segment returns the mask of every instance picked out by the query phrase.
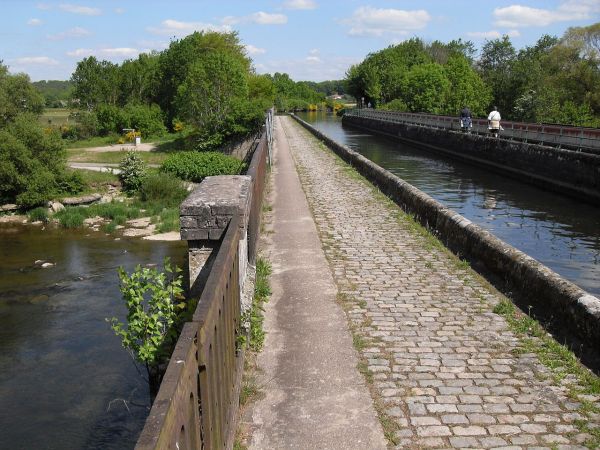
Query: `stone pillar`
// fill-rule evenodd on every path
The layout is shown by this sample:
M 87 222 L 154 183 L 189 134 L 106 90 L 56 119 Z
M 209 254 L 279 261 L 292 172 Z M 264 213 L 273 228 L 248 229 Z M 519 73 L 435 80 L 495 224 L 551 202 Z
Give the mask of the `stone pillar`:
M 199 296 L 206 282 L 226 229 L 231 219 L 235 214 L 239 214 L 242 218 L 240 225 L 242 229 L 240 245 L 240 287 L 243 287 L 247 265 L 247 228 L 250 211 L 251 199 L 251 177 L 247 176 L 236 175 L 207 177 L 183 202 L 180 209 L 181 233 L 181 238 L 188 241 L 188 248 L 190 283 L 190 291 L 192 296 Z

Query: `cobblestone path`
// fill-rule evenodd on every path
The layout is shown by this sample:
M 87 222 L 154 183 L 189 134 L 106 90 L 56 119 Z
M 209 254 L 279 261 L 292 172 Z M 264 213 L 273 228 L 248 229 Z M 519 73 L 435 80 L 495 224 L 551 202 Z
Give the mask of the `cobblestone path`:
M 364 365 L 363 370 L 371 384 L 372 395 L 389 438 L 397 448 L 494 448 L 517 449 L 579 449 L 591 436 L 577 428 L 584 420 L 593 428 L 600 423 L 598 414 L 586 419 L 579 410 L 581 405 L 568 397 L 566 387 L 553 382 L 548 369 L 539 362 L 536 355 L 519 352 L 520 341 L 510 330 L 504 318 L 494 313 L 492 308 L 504 298 L 446 251 L 421 232 L 392 204 L 291 118 L 282 117 L 280 122 L 287 137 L 337 285 Z M 587 398 L 597 404 L 598 398 Z

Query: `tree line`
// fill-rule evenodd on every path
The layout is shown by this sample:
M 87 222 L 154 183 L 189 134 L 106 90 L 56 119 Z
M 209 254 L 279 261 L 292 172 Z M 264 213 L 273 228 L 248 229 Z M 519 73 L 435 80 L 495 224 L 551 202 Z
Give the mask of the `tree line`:
M 493 105 L 498 106 L 503 118 L 533 122 L 559 123 L 583 126 L 600 126 L 600 23 L 585 27 L 569 28 L 561 38 L 544 35 L 533 45 L 517 51 L 508 36 L 485 42 L 477 59 L 474 44 L 470 41 L 454 40 L 447 43 L 436 41 L 431 43 L 415 38 L 370 54 L 360 63 L 350 67 L 345 78 L 347 92 L 371 106 L 404 111 L 451 115 L 456 115 L 463 106 L 469 106 L 475 115 L 485 116 Z

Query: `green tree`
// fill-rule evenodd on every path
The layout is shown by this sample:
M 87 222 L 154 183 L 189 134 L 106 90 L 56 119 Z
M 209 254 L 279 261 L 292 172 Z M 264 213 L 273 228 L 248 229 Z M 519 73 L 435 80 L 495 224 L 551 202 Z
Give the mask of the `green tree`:
M 225 135 L 230 131 L 225 129 L 228 118 L 234 111 L 237 99 L 246 98 L 248 93 L 248 87 L 245 68 L 239 59 L 227 53 L 211 53 L 191 65 L 188 71 L 188 75 L 178 90 L 176 102 L 177 116 L 196 126 L 205 136 Z M 214 141 L 217 145 L 221 143 Z
M 75 177 L 66 171 L 66 153 L 61 139 L 58 133 L 42 129 L 36 117 L 30 114 L 19 114 L 12 123 L 0 131 L 0 199 L 4 201 L 15 202 L 19 205 L 28 208 L 40 205 L 67 190 L 80 186 Z
M 493 102 L 504 116 L 509 116 L 513 108 L 515 98 L 519 95 L 515 93 L 514 79 L 512 71 L 514 62 L 516 57 L 516 52 L 511 42 L 509 37 L 505 35 L 501 39 L 497 39 L 486 41 L 482 49 L 481 56 L 478 62 L 478 66 L 484 81 L 491 89 Z
M 117 65 L 107 61 L 98 61 L 93 55 L 79 62 L 70 80 L 74 84 L 73 96 L 74 100 L 78 101 L 82 109 L 93 110 L 98 104 L 105 104 L 116 106 L 119 92 L 119 69 Z
M 3 65 L 0 60 L 0 128 L 4 127 L 15 120 L 20 114 L 27 113 L 38 115 L 43 112 L 44 104 L 44 100 L 42 96 L 31 84 L 28 76 L 24 74 L 11 75 L 8 71 L 8 67 Z
M 445 74 L 450 84 L 445 105 L 443 109 L 444 113 L 450 115 L 456 115 L 464 106 L 468 106 L 474 115 L 483 116 L 487 116 L 487 108 L 491 99 L 491 94 L 481 78 L 472 68 L 467 58 L 461 54 L 457 53 L 449 57 L 447 63 L 444 67 Z
M 411 69 L 407 76 L 404 88 L 403 99 L 412 112 L 427 112 L 435 114 L 440 114 L 444 112 L 446 102 L 449 95 L 450 83 L 447 78 L 444 69 L 441 65 L 434 63 L 415 66 Z

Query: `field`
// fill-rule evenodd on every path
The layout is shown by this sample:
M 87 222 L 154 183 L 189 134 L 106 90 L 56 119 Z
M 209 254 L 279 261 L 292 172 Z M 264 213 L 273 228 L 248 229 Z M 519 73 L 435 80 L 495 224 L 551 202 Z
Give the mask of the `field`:
M 69 120 L 70 110 L 66 108 L 47 108 L 44 112 L 39 118 L 41 125 L 61 126 L 68 123 L 74 123 L 74 120 Z

